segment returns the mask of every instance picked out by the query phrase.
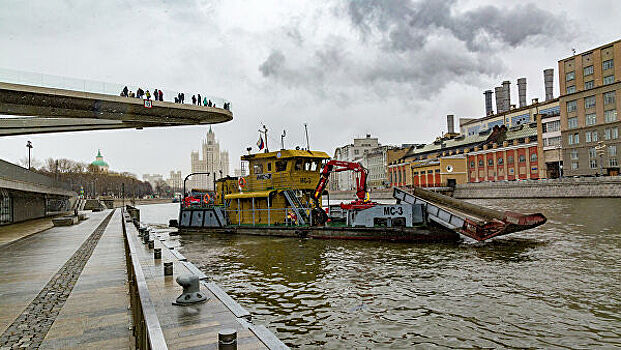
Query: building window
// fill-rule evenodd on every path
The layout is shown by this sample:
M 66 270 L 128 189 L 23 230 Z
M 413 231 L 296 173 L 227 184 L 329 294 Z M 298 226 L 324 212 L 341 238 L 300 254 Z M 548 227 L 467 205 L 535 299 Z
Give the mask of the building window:
M 523 163 L 527 160 L 526 159 L 525 155 L 519 155 L 519 163 Z
M 597 142 L 598 140 L 598 132 L 596 131 L 592 131 L 591 136 L 592 134 L 592 140 L 593 142 Z
M 579 133 L 575 133 L 574 136 L 574 144 L 579 144 L 580 142 L 579 137 Z
M 488 159 L 488 166 L 493 166 L 494 164 L 494 163 L 493 159 Z
M 484 165 L 484 163 L 482 159 L 481 158 L 478 162 L 479 167 L 483 167 Z
M 609 166 L 612 167 L 618 167 L 617 159 L 615 158 L 609 158 Z
M 613 59 L 611 59 L 602 62 L 602 70 L 606 70 L 611 69 L 615 66 L 614 65 Z
M 571 117 L 573 118 L 568 118 L 568 129 L 573 129 L 578 127 L 578 118 L 576 117 Z
M 497 161 L 498 166 L 499 165 L 503 165 L 504 162 L 502 157 L 499 157 Z
M 614 75 L 610 75 L 603 78 L 603 84 L 606 85 L 614 83 L 615 79 L 614 80 Z
M 597 121 L 596 114 L 597 113 L 588 113 L 590 114 L 586 114 L 586 125 L 595 125 Z
M 611 129 L 611 138 L 613 139 L 617 139 L 619 135 L 619 132 L 618 127 L 615 127 Z
M 568 94 L 575 93 L 576 91 L 575 85 L 571 85 L 566 88 L 566 93 Z
M 593 169 L 597 169 L 597 160 L 595 159 L 590 159 L 590 168 Z
M 585 97 L 584 101 L 585 103 L 585 109 L 587 109 L 594 108 L 596 104 L 595 96 L 588 96 L 590 97 Z
M 585 141 L 586 143 L 590 143 L 591 141 L 591 133 L 587 131 L 586 133 L 585 131 Z
M 574 143 L 573 138 L 573 134 L 569 134 L 568 137 L 568 145 L 573 145 Z
M 546 123 L 545 123 L 542 125 L 543 131 L 542 130 L 543 133 L 559 131 L 560 129 L 560 120 L 556 120 L 558 121 L 554 121 Z
M 597 153 L 595 147 L 590 147 L 589 150 L 589 158 L 595 158 L 597 157 Z
M 572 170 L 575 170 L 579 168 L 579 163 L 577 162 L 572 162 L 571 165 Z
M 574 101 L 568 101 L 566 104 L 567 108 L 567 112 L 575 112 L 577 108 L 577 105 L 576 100 L 572 100 Z
M 617 146 L 615 145 L 609 145 L 608 148 L 608 156 L 611 157 L 616 157 L 617 153 Z
M 514 157 L 512 155 L 508 155 L 510 156 L 507 156 L 507 163 L 511 165 L 512 164 L 514 164 Z
M 545 138 L 543 140 L 543 145 L 546 146 L 555 146 L 560 144 L 561 142 L 561 137 L 559 136 L 555 137 Z
M 584 67 L 584 76 L 592 75 L 593 73 L 593 65 L 589 65 L 591 66 Z
M 584 90 L 592 89 L 594 86 L 594 81 L 592 80 L 590 81 L 588 81 L 584 83 Z
M 604 105 L 615 104 L 616 100 L 615 96 L 616 92 L 615 91 L 611 91 L 603 94 Z
M 577 160 L 579 159 L 578 154 L 578 150 L 572 150 L 570 154 L 571 159 L 573 160 Z
M 609 128 L 607 128 L 603 131 L 605 131 L 605 140 L 610 140 L 611 138 L 611 129 Z
M 611 109 L 613 110 L 608 110 L 604 112 L 605 122 L 612 122 L 617 120 L 617 110 L 615 109 Z
M 575 79 L 575 72 L 574 71 L 566 73 L 566 81 L 570 81 Z
M 537 155 L 536 153 L 532 153 L 530 157 L 530 161 L 533 162 L 537 162 Z

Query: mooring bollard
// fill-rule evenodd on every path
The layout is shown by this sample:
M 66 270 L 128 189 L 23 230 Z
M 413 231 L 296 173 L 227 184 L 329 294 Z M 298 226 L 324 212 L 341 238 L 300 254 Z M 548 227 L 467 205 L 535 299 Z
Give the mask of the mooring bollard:
M 173 304 L 182 306 L 206 301 L 208 299 L 205 294 L 200 291 L 200 285 L 198 276 L 191 274 L 183 274 L 175 278 L 178 284 L 183 287 L 183 293 L 176 300 Z
M 155 248 L 154 251 L 154 259 L 158 260 L 161 259 L 161 248 Z
M 153 239 L 149 239 L 148 243 L 148 247 L 149 249 L 153 249 L 154 247 L 154 241 Z
M 162 265 L 164 265 L 164 275 L 166 276 L 173 275 L 173 263 L 171 262 L 166 262 Z
M 218 332 L 218 350 L 237 350 L 237 331 L 234 329 L 223 329 Z

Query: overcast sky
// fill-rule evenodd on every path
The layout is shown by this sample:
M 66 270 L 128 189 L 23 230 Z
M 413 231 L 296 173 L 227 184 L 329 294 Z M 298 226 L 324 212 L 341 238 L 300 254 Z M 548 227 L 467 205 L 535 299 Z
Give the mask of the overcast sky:
M 555 95 L 558 95 L 557 60 L 571 56 L 572 47 L 580 52 L 621 38 L 621 0 L 536 1 L 400 0 L 388 1 L 357 0 L 259 1 L 222 0 L 218 1 L 117 1 L 53 0 L 33 1 L 3 0 L 0 9 L 0 68 L 11 69 L 184 91 L 187 99 L 194 93 L 217 95 L 233 101 L 234 121 L 213 126 L 222 147 L 230 152 L 231 171 L 239 166 L 239 157 L 248 146 L 255 146 L 261 122 L 270 129 L 269 145 L 276 149 L 283 129 L 287 129 L 286 146 L 304 145 L 304 121 L 309 124 L 311 148 L 334 154 L 334 149 L 370 132 L 384 144 L 427 143 L 446 130 L 446 113 L 462 117 L 478 117 L 484 114 L 483 92 L 509 79 L 512 83 L 512 102 L 517 100 L 516 78 L 527 77 L 527 99 L 544 96 L 542 69 L 555 67 Z M 113 171 L 168 174 L 170 170 L 190 171 L 190 152 L 199 148 L 208 126 L 68 133 L 0 138 L 0 158 L 16 163 L 27 154 L 26 141 L 32 140 L 34 158 L 41 160 L 50 157 L 92 162 L 99 148 Z

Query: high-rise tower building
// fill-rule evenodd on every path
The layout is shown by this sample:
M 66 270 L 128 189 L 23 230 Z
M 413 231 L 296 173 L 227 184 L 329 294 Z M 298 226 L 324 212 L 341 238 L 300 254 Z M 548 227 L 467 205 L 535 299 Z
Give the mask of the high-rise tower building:
M 214 186 L 214 177 L 217 179 L 229 175 L 229 155 L 227 151 L 221 151 L 214 132 L 210 127 L 205 139 L 202 142 L 202 158 L 199 157 L 199 151 L 193 151 L 191 154 L 191 172 L 209 172 L 211 175 L 194 175 L 189 181 L 191 188 L 213 190 Z

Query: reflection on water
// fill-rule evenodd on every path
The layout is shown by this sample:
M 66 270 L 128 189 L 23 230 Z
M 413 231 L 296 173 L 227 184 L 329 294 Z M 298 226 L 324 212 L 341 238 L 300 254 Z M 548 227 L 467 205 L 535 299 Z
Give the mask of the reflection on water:
M 545 226 L 482 243 L 426 244 L 420 245 L 374 242 L 330 241 L 222 235 L 186 236 L 178 238 L 182 252 L 253 314 L 257 323 L 267 325 L 282 341 L 295 348 L 430 348 L 497 348 L 501 347 L 568 348 L 609 348 L 621 346 L 621 295 L 618 291 L 621 283 L 621 222 L 619 215 L 620 199 L 573 199 L 505 200 L 474 200 L 481 205 L 524 212 L 542 212 L 550 219 Z M 165 223 L 177 214 L 175 205 L 143 206 L 141 214 L 152 211 L 163 217 L 156 222 Z

